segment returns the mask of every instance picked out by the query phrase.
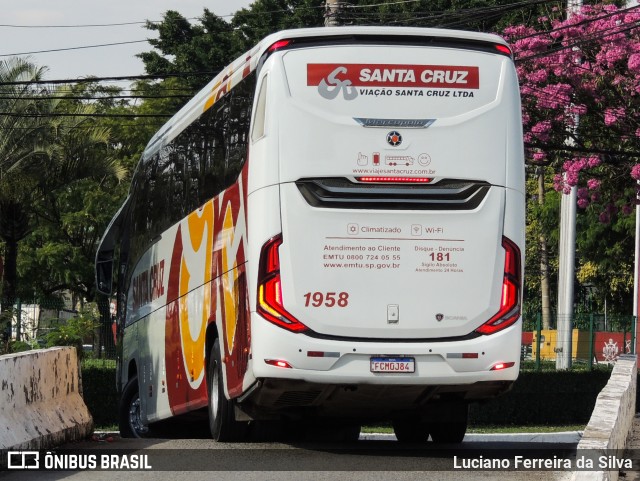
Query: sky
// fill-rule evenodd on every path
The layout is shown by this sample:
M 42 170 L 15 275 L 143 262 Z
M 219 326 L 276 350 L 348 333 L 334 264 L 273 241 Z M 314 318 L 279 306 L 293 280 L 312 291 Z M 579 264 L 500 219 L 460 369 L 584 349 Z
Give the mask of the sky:
M 74 79 L 88 76 L 107 77 L 144 75 L 143 63 L 134 55 L 152 49 L 145 40 L 156 35 L 143 27 L 145 20 L 162 20 L 162 14 L 168 10 L 176 10 L 189 19 L 201 16 L 205 8 L 217 15 L 230 19 L 234 12 L 251 4 L 253 0 L 23 0 L 0 0 L 0 60 L 7 60 L 12 54 L 27 57 L 36 65 L 49 67 L 45 79 Z M 101 47 L 75 49 L 79 47 L 133 41 L 143 42 Z M 71 25 L 101 25 L 130 22 L 130 25 L 67 27 Z M 71 49 L 57 52 L 28 53 L 54 49 Z

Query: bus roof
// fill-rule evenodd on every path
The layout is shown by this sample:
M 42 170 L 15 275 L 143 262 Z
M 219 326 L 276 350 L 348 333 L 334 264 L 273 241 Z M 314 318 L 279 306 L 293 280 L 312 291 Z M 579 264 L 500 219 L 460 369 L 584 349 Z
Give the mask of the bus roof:
M 366 37 L 419 37 L 458 40 L 499 44 L 508 46 L 505 40 L 495 34 L 490 34 L 457 30 L 409 27 L 349 26 L 343 27 L 326 27 L 295 29 L 279 31 L 264 38 L 250 50 L 244 53 L 223 69 L 197 94 L 160 128 L 149 142 L 143 155 L 143 161 L 161 148 L 163 144 L 173 139 L 205 111 L 209 109 L 215 102 L 257 68 L 260 59 L 275 42 L 283 40 L 338 37 L 347 38 L 351 36 Z

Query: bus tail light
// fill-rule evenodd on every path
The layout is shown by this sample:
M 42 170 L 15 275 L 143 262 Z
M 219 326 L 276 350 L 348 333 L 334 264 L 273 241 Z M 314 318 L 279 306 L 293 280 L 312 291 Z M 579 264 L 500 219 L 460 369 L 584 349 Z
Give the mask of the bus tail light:
M 498 52 L 502 54 L 511 58 L 512 56 L 512 52 L 510 48 L 508 46 L 500 44 L 496 44 L 495 47 Z
M 301 332 L 307 330 L 307 327 L 299 321 L 284 308 L 280 274 L 278 249 L 282 242 L 282 237 L 279 235 L 266 242 L 261 251 L 258 278 L 258 295 L 257 310 L 259 314 L 269 321 L 283 328 L 293 332 Z
M 503 236 L 502 245 L 505 250 L 505 255 L 504 274 L 501 295 L 500 307 L 497 313 L 490 319 L 476 330 L 478 333 L 487 335 L 495 333 L 508 327 L 515 323 L 520 316 L 521 266 L 521 255 L 518 246 L 508 238 Z
M 268 47 L 267 51 L 269 54 L 287 47 L 288 46 L 292 43 L 292 41 L 287 39 L 283 39 L 285 40 L 281 40 L 277 41 Z

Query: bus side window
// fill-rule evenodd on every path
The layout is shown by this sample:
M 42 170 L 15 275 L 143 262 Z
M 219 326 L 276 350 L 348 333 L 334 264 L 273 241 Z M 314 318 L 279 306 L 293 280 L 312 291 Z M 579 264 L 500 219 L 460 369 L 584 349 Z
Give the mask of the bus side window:
M 237 91 L 232 91 L 232 96 L 229 103 L 229 128 L 226 133 L 227 151 L 225 170 L 225 181 L 226 187 L 234 183 L 238 177 L 246 159 L 248 134 L 251 116 L 252 100 L 252 96 L 244 89 L 238 88 Z
M 148 222 L 147 215 L 149 195 L 149 183 L 147 182 L 145 173 L 146 165 L 141 165 L 137 177 L 134 181 L 134 187 L 132 190 L 131 223 L 130 252 L 129 262 L 130 268 L 134 268 L 135 264 L 145 250 L 150 239 L 148 236 Z M 144 160 L 145 164 L 150 160 Z
M 268 81 L 268 76 L 265 76 L 262 81 L 256 105 L 256 109 L 253 130 L 251 136 L 252 143 L 253 142 L 257 141 L 265 135 L 266 109 L 266 96 Z
M 246 160 L 248 133 L 255 86 L 255 74 L 252 73 L 226 95 L 219 99 L 190 129 L 198 128 L 190 138 L 200 161 L 199 184 L 199 199 L 201 204 L 214 197 L 234 183 L 237 179 Z

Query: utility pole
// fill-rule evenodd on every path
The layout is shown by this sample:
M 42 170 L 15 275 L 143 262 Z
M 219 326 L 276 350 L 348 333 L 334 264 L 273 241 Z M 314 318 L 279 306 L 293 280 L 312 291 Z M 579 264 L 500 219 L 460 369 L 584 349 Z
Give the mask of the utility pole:
M 572 355 L 572 328 L 574 312 L 574 285 L 577 200 L 577 186 L 571 186 L 569 194 L 562 194 L 561 199 L 559 261 L 558 292 L 556 353 L 556 370 L 567 370 L 571 367 Z M 582 0 L 567 0 L 567 17 L 569 18 L 582 7 Z M 573 144 L 573 138 L 567 138 L 567 144 Z M 578 125 L 578 116 L 574 125 Z
M 635 345 L 632 353 L 637 354 L 640 350 L 640 342 L 638 338 L 640 333 L 640 328 L 638 320 L 640 305 L 640 203 L 636 205 L 635 220 L 635 245 L 634 278 L 633 314 L 635 321 L 635 325 L 633 329 L 635 333 Z M 637 188 L 638 190 L 637 199 L 640 200 L 640 181 L 637 181 Z M 638 363 L 640 366 L 640 356 L 638 356 Z
M 634 282 L 633 313 L 635 324 L 633 331 L 635 334 L 635 344 L 633 348 L 632 354 L 638 354 L 640 351 L 640 340 L 638 339 L 640 332 L 640 324 L 638 321 L 640 306 L 640 181 L 636 181 L 637 192 L 636 197 L 639 202 L 636 206 L 635 219 L 635 244 L 634 277 Z M 626 5 L 627 8 L 633 7 L 638 5 L 638 0 L 627 0 Z M 637 361 L 639 367 L 640 365 L 640 356 L 637 356 Z
M 557 325 L 556 356 L 556 370 L 567 370 L 571 367 L 572 355 L 572 324 L 573 320 L 575 253 L 576 225 L 577 187 L 573 185 L 569 194 L 562 194 L 561 199 L 561 206 L 559 260 Z
M 339 26 L 340 24 L 339 18 L 340 8 L 339 0 L 326 0 L 325 5 L 325 12 L 324 16 L 325 20 L 325 27 L 334 26 Z
M 551 325 L 550 284 L 548 245 L 547 237 L 545 233 L 541 232 L 538 240 L 540 253 L 540 278 L 542 321 L 542 329 L 549 330 Z M 538 205 L 543 206 L 545 202 L 545 166 L 538 166 L 536 172 L 538 183 Z

